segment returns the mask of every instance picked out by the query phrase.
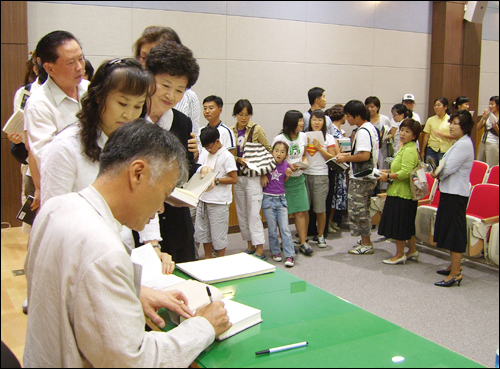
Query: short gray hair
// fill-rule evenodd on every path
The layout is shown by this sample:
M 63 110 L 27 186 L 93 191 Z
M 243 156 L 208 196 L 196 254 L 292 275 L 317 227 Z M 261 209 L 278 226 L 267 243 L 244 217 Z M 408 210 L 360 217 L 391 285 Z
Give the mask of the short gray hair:
M 188 175 L 188 165 L 186 149 L 184 147 L 176 136 L 155 124 L 149 122 L 143 118 L 139 118 L 122 126 L 111 134 L 102 151 L 99 158 L 100 168 L 98 177 L 105 174 L 113 176 L 117 174 L 127 166 L 134 161 L 141 158 L 147 160 L 151 171 L 151 181 L 158 182 L 166 173 L 172 169 L 172 165 L 176 160 L 179 171 L 179 177 L 177 183 L 181 184 L 186 182 Z

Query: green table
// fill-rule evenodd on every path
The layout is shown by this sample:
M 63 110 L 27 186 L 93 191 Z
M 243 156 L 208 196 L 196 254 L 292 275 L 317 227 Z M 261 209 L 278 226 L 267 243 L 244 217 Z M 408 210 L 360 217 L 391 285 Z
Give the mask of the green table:
M 483 367 L 482 365 L 385 320 L 302 280 L 276 267 L 276 272 L 268 274 L 215 284 L 223 293 L 233 293 L 235 301 L 261 309 L 263 322 L 221 342 L 216 341 L 197 357 L 196 363 L 203 367 L 365 367 Z M 300 342 L 307 341 L 309 346 L 276 353 L 256 356 L 254 352 L 266 349 Z M 404 361 L 396 363 L 392 359 L 398 356 L 404 357 Z M 184 278 L 190 278 L 185 274 L 177 270 L 175 274 Z M 174 324 L 168 323 L 164 330 L 172 329 Z

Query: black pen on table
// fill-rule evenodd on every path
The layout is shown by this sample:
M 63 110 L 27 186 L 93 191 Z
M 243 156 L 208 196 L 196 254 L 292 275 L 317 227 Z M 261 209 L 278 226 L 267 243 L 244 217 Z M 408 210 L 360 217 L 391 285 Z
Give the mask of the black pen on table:
M 210 289 L 209 290 L 209 286 L 206 286 L 207 293 L 209 297 L 211 303 L 213 303 L 213 300 Z

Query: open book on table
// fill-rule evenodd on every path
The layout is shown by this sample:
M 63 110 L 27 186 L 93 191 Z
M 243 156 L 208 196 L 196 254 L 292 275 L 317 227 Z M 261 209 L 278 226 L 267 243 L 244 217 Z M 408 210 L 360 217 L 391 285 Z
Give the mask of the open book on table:
M 161 261 L 150 243 L 145 245 L 134 249 L 133 248 L 131 258 L 134 263 L 142 265 L 142 274 L 141 285 L 155 289 L 167 291 L 172 290 L 177 290 L 183 292 L 187 299 L 188 307 L 194 312 L 200 307 L 211 302 L 206 289 L 210 289 L 213 301 L 223 301 L 231 322 L 233 325 L 230 329 L 215 339 L 220 340 L 225 339 L 259 323 L 262 321 L 260 310 L 231 300 L 224 299 L 222 291 L 213 286 L 193 280 L 186 280 L 174 275 L 164 275 L 161 270 Z M 181 323 L 186 319 L 171 311 L 167 310 L 169 316 L 171 321 L 176 324 Z
M 195 207 L 197 206 L 200 197 L 212 184 L 219 173 L 220 172 L 208 172 L 202 179 L 200 173 L 195 173 L 187 183 L 181 188 L 175 188 L 166 202 L 174 206 Z
M 168 288 L 165 290 L 178 290 L 184 293 L 188 301 L 188 307 L 195 313 L 198 308 L 202 306 L 211 303 L 207 293 L 206 288 L 210 289 L 213 301 L 223 301 L 229 317 L 232 327 L 227 331 L 216 337 L 216 340 L 223 340 L 257 324 L 262 322 L 261 314 L 261 310 L 227 299 L 223 299 L 223 294 L 218 288 L 193 280 L 186 280 L 186 281 Z M 173 312 L 168 311 L 171 321 L 176 324 L 181 323 L 187 319 Z

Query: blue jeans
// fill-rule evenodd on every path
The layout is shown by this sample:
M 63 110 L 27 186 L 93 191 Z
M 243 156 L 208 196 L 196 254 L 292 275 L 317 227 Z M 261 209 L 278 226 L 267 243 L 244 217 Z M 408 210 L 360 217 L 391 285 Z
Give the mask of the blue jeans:
M 277 224 L 278 222 L 281 232 L 284 256 L 287 257 L 295 257 L 295 250 L 290 230 L 289 231 L 288 212 L 288 208 L 285 195 L 273 196 L 264 193 L 262 205 L 262 209 L 266 219 L 268 227 L 269 240 L 271 253 L 274 255 L 281 254 L 278 238 Z
M 432 148 L 428 147 L 427 146 L 426 153 L 426 158 L 432 158 L 435 160 L 436 166 L 438 166 L 440 161 L 444 155 L 444 153 L 434 151 Z

